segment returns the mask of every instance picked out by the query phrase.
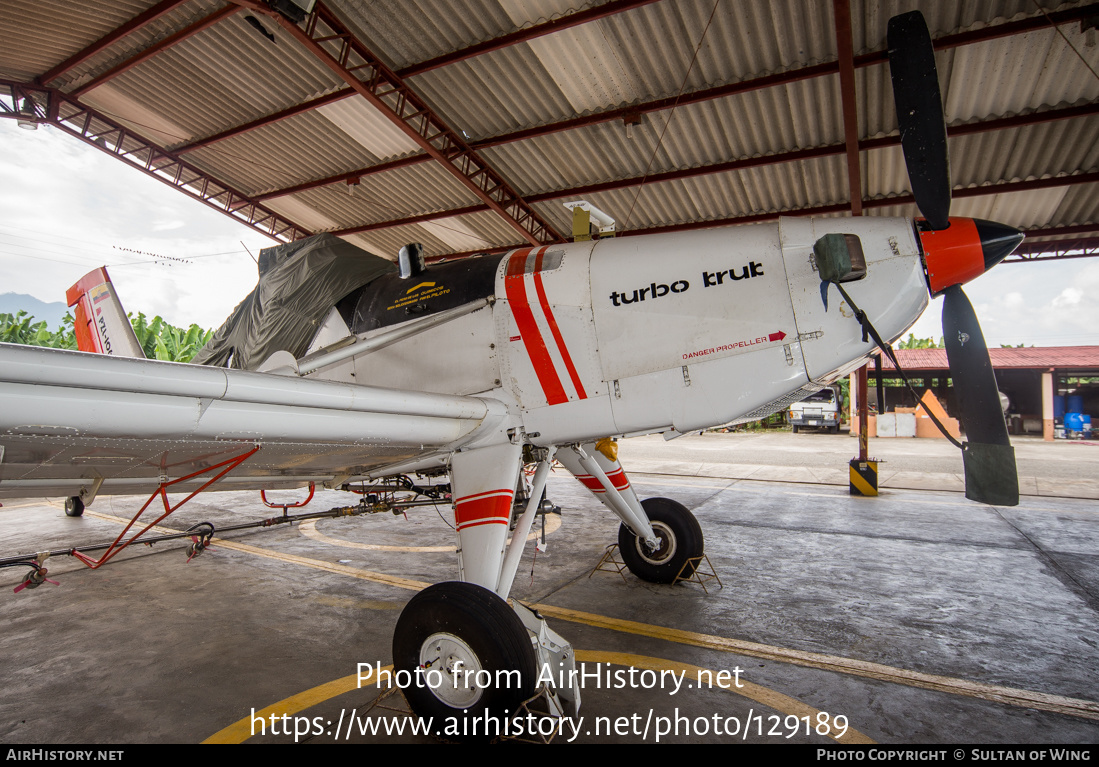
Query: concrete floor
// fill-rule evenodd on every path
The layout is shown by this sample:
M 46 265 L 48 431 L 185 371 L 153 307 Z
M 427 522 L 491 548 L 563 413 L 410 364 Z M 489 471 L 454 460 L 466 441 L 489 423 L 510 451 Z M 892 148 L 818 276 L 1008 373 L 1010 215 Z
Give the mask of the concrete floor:
M 886 488 L 878 499 L 850 498 L 845 484 L 775 481 L 804 469 L 841 472 L 855 442 L 845 436 L 705 435 L 666 443 L 648 438 L 622 444 L 622 461 L 642 497 L 671 496 L 693 509 L 706 536 L 708 557 L 725 587 L 659 586 L 591 570 L 616 536 L 617 522 L 561 469 L 550 481 L 550 498 L 563 508 L 559 529 L 551 517 L 545 554 L 526 551 L 513 596 L 538 605 L 554 629 L 569 639 L 588 668 L 685 671 L 683 688 L 609 689 L 586 685 L 577 742 L 654 742 L 677 716 L 687 717 L 694 732 L 662 733 L 660 742 L 829 742 L 846 720 L 841 742 L 1094 744 L 1099 736 L 1099 508 L 1085 498 L 1031 495 L 1012 509 L 979 506 L 952 492 Z M 380 691 L 354 686 L 357 663 L 391 663 L 391 635 L 402 605 L 423 585 L 456 577 L 453 534 L 444 518 L 430 508 L 403 516 L 381 515 L 238 533 L 189 564 L 179 542 L 136 548 L 94 573 L 68 557 L 51 559 L 50 572 L 62 585 L 11 593 L 22 572 L 0 569 L 0 709 L 0 742 L 7 744 L 198 742 L 206 739 L 293 742 L 295 735 L 251 736 L 250 714 L 275 705 L 310 733 L 296 739 L 311 742 L 432 742 L 430 735 L 360 734 L 360 716 L 382 727 L 412 720 L 369 707 Z M 0 556 L 112 539 L 141 500 L 104 497 L 80 519 L 66 518 L 59 502 L 6 502 L 0 510 Z M 203 519 L 222 525 L 271 516 L 253 493 L 208 493 L 167 520 L 178 530 Z M 1021 474 L 1068 462 L 1064 481 L 1092 482 L 1096 447 L 1030 444 L 1019 447 Z M 908 458 L 888 457 L 935 488 L 935 475 L 952 474 L 936 446 L 908 439 Z M 690 687 L 700 670 L 737 670 L 746 686 L 736 691 Z M 324 492 L 310 508 L 348 504 L 345 494 Z M 763 475 L 760 480 L 737 478 L 744 465 Z M 805 720 L 837 729 L 806 733 Z M 877 440 L 871 452 L 906 449 Z

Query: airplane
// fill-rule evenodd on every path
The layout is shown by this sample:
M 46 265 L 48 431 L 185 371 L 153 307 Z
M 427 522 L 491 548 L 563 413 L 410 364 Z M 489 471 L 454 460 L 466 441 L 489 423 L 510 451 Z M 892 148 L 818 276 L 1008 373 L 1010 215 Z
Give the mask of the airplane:
M 508 596 L 554 460 L 558 461 L 621 521 L 618 542 L 626 567 L 641 580 L 666 584 L 693 573 L 704 550 L 703 532 L 686 506 L 667 498 L 639 499 L 616 455 L 614 439 L 661 432 L 667 438 L 718 425 L 756 420 L 789 405 L 865 364 L 872 354 L 904 335 L 935 295 L 944 295 L 944 336 L 967 439 L 963 452 L 969 498 L 1004 505 L 1018 503 L 1017 475 L 982 333 L 961 285 L 997 264 L 1021 242 L 1023 233 L 1003 224 L 949 216 L 950 186 L 943 113 L 930 35 L 919 11 L 891 18 L 888 38 L 890 67 L 905 159 L 922 218 L 782 218 L 776 223 L 549 245 L 428 265 L 416 244 L 401 249 L 399 267 L 326 234 L 263 250 L 258 285 L 191 365 L 147 360 L 122 328 L 127 322 L 105 273 L 94 272 L 71 290 L 83 352 L 0 345 L 0 498 L 61 495 L 74 516 L 99 495 L 147 492 L 171 513 L 166 490 L 238 489 L 396 482 L 429 493 L 408 478 L 421 474 L 452 498 L 458 539 L 458 579 L 421 590 L 403 609 L 393 636 L 395 670 L 430 681 L 403 690 L 419 716 L 477 717 L 514 709 L 536 694 L 537 669 L 550 667 L 555 681 L 539 692 L 549 713 L 570 714 L 580 707 L 571 646 L 536 613 Z M 506 543 L 524 465 L 537 464 L 510 544 Z M 475 672 L 518 674 L 520 684 L 482 685 Z M 45 578 L 40 561 L 28 578 Z

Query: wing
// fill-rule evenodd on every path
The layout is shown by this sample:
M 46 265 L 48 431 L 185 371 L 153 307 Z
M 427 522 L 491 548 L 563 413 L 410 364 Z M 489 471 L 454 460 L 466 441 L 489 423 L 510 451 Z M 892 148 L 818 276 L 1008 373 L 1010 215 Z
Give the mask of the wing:
M 82 487 L 97 485 L 96 494 L 150 493 L 162 480 L 183 477 L 260 446 L 259 450 L 221 482 L 223 487 L 236 489 L 297 485 L 310 481 L 336 484 L 352 477 L 411 470 L 444 464 L 451 452 L 503 421 L 507 407 L 493 399 L 411 392 L 201 366 L 0 344 L 0 498 L 77 495 Z

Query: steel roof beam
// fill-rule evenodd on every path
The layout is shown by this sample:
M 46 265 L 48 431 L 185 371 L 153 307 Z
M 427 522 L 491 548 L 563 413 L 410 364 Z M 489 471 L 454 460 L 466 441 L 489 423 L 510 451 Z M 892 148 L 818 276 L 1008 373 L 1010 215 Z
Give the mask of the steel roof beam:
M 629 114 L 654 112 L 688 104 L 697 103 L 836 73 L 840 70 L 838 62 L 826 62 L 770 75 L 648 102 L 626 108 L 615 109 L 535 127 L 472 142 L 474 149 L 490 147 L 619 119 Z M 1013 36 L 1049 26 L 1049 20 L 1057 24 L 1089 18 L 1099 12 L 1099 2 L 1089 5 L 1001 24 L 973 31 L 944 36 L 933 41 L 936 51 L 1008 36 Z M 887 50 L 854 56 L 854 67 L 858 68 L 887 63 Z
M 697 229 L 748 224 L 774 220 L 783 216 L 797 217 L 825 215 L 848 212 L 849 203 L 839 203 L 773 212 L 757 213 L 711 220 L 686 222 L 617 232 L 618 237 L 685 231 Z M 1090 173 L 1018 182 L 1011 182 L 954 190 L 953 195 L 954 199 L 985 196 L 1099 182 L 1099 171 Z M 911 194 L 885 198 L 863 199 L 863 209 L 888 207 L 896 205 L 916 204 Z M 430 260 L 457 258 L 482 253 L 491 253 L 507 250 L 515 246 L 501 246 L 495 248 L 481 249 L 431 257 Z M 1071 233 L 1070 228 L 1041 230 L 1028 230 L 1025 234 L 1029 237 L 1048 236 Z M 1083 231 L 1096 231 L 1099 226 L 1085 225 L 1079 228 Z M 396 221 L 389 224 L 395 226 L 404 222 Z
M 832 0 L 841 91 L 841 98 L 851 214 L 857 216 L 862 215 L 862 186 L 860 156 L 858 141 L 858 124 L 850 5 L 849 0 Z
M 610 110 L 471 142 L 471 148 L 480 149 L 620 119 L 630 114 L 658 111 L 675 106 L 676 98 L 665 98 L 626 108 Z M 839 72 L 839 63 L 830 62 L 685 94 L 681 98 L 680 103 L 697 103 Z M 177 148 L 177 152 L 184 153 L 253 130 L 352 95 L 354 91 L 348 88 L 227 130 L 202 140 Z M 944 37 L 934 41 L 936 49 L 944 49 L 1010 35 L 1022 34 L 1047 25 L 1045 17 L 1034 17 L 978 30 Z M 345 181 L 349 178 L 366 176 L 392 169 L 383 165 L 376 165 L 266 193 L 261 198 L 267 199 Z M 1099 12 L 1099 2 L 1084 7 L 1052 13 L 1050 17 L 1056 24 L 1079 20 Z M 887 53 L 882 51 L 854 57 L 854 66 L 858 68 L 887 62 Z M 417 155 L 403 160 L 400 167 L 431 161 L 429 155 Z M 399 75 L 423 65 L 415 65 L 399 71 Z
M 601 5 L 562 16 L 558 18 L 479 43 L 397 70 L 397 74 L 403 78 L 411 77 L 464 60 L 508 47 L 559 31 L 601 19 L 656 2 L 658 0 L 612 0 Z
M 613 0 L 603 5 L 563 16 L 548 22 L 510 33 L 398 70 L 396 74 L 404 79 L 463 60 L 507 47 L 558 31 L 604 18 L 652 3 L 658 0 Z M 290 117 L 354 95 L 355 91 L 349 87 L 328 95 L 249 122 L 187 145 L 176 148 L 175 152 L 188 152 L 279 121 Z M 171 0 L 177 3 L 187 0 Z M 420 161 L 428 161 L 426 156 Z
M 798 150 L 648 175 L 648 182 L 665 181 L 738 169 L 844 153 L 845 145 L 830 145 L 806 150 Z M 949 126 L 947 130 L 950 137 L 961 136 L 1099 114 L 1099 103 L 1090 103 L 1077 106 L 1016 115 L 1009 117 Z M 264 200 L 292 194 L 378 173 L 422 163 L 431 159 L 425 155 L 412 155 L 398 160 L 375 165 L 253 196 L 256 200 Z M 525 196 L 529 203 L 635 185 L 645 180 L 644 176 L 600 183 Z M 900 145 L 899 134 L 877 138 L 860 140 L 858 144 L 860 152 Z
M 359 169 L 323 179 L 303 183 L 293 186 L 253 196 L 257 200 L 261 201 L 298 193 L 330 185 L 336 183 L 349 181 L 373 174 L 394 170 L 400 168 L 424 163 L 432 159 L 429 155 L 417 154 L 374 165 L 367 169 L 367 173 Z M 487 204 L 482 208 L 487 209 Z
M 808 149 L 791 151 L 645 175 L 534 194 L 524 196 L 530 204 L 628 188 L 644 184 L 659 183 L 721 173 L 845 154 L 846 144 L 834 144 Z M 1099 104 L 1087 104 L 1080 106 L 1058 109 L 954 126 L 947 129 L 950 136 L 968 135 L 1084 116 L 1099 114 Z M 350 234 L 427 221 L 486 210 L 487 206 L 481 205 L 437 211 L 408 218 L 352 226 L 337 230 L 336 234 Z M 900 137 L 895 135 L 860 141 L 858 145 L 860 152 L 900 145 Z M 261 195 L 253 195 L 253 199 L 260 201 L 333 183 L 327 179 Z M 370 170 L 389 170 L 394 167 L 412 165 L 419 155 L 372 167 Z M 358 178 L 366 174 L 351 172 L 341 179 Z
M 345 88 L 297 105 L 292 106 L 280 111 L 193 142 L 177 147 L 173 150 L 178 154 L 184 154 L 242 134 L 286 119 L 350 97 L 356 94 L 351 88 Z
M 486 205 L 500 216 L 528 242 L 537 245 L 563 241 L 560 235 L 489 165 L 413 91 L 381 61 L 322 3 L 318 2 L 305 30 L 273 11 L 266 14 L 393 123 Z M 326 27 L 324 32 L 318 31 L 318 26 Z
M 46 118 L 38 117 L 38 122 L 47 122 L 100 150 L 123 160 L 147 175 L 184 192 L 210 207 L 259 232 L 276 240 L 291 241 L 308 236 L 313 233 L 298 225 L 180 159 L 171 152 L 146 140 L 110 117 L 82 104 L 76 99 L 58 89 L 0 80 L 0 88 L 5 88 L 13 96 L 34 94 L 36 105 L 46 102 Z
M 679 231 L 716 226 L 734 225 L 775 219 L 781 216 L 802 216 L 823 215 L 847 211 L 848 204 L 832 204 L 791 210 L 703 221 L 618 232 L 617 237 L 671 231 Z M 1004 193 L 1034 190 L 1099 182 L 1099 171 L 1060 177 L 994 184 L 954 190 L 951 195 L 955 199 L 988 196 Z M 862 203 L 864 210 L 899 205 L 915 204 L 914 197 L 910 194 L 883 198 L 863 199 Z
M 1099 257 L 1099 234 L 1088 237 L 1070 240 L 1057 240 L 1037 241 L 1028 245 L 1026 242 L 1015 252 L 1004 259 L 1001 263 L 1028 263 L 1037 261 L 1064 260 Z M 1035 234 L 1045 234 L 1045 232 L 1039 232 Z
M 620 119 L 630 114 L 645 113 L 669 109 L 676 105 L 676 97 L 668 97 L 625 108 L 618 108 L 500 135 L 469 143 L 473 149 L 482 149 Z M 679 105 L 702 102 L 790 83 L 839 72 L 838 62 L 829 62 L 684 94 L 679 99 Z M 936 49 L 945 49 L 1010 35 L 1020 34 L 1048 25 L 1043 16 L 944 37 L 934 41 Z M 265 199 L 345 181 L 351 177 L 363 177 L 391 169 L 380 164 L 266 193 Z M 1085 7 L 1050 14 L 1054 21 L 1060 23 L 1077 20 L 1099 12 L 1099 2 Z M 887 53 L 882 51 L 854 57 L 854 67 L 858 68 L 887 62 Z M 878 139 L 858 142 L 861 150 L 899 143 L 897 136 Z M 430 161 L 428 155 L 417 155 L 405 159 L 400 167 Z M 961 135 L 960 129 L 950 130 L 950 135 Z M 254 127 L 266 124 L 260 119 Z
M 38 84 L 47 85 L 54 80 L 130 34 L 162 17 L 189 1 L 187 0 L 163 0 L 158 3 L 59 64 L 35 80 Z
M 339 236 L 358 234 L 393 227 L 429 222 L 445 218 L 486 211 L 488 206 L 482 205 L 474 205 L 462 208 L 411 216 L 396 220 L 392 220 L 354 226 L 331 231 L 330 233 Z
M 231 4 L 210 14 L 150 46 L 126 60 L 121 62 L 83 85 L 71 91 L 70 95 L 78 97 L 126 72 L 165 50 L 210 27 L 238 11 L 240 7 Z
M 1026 240 L 1002 263 L 1023 263 L 1032 261 L 1069 259 L 1099 256 L 1099 224 L 1085 224 L 1025 230 Z M 1050 237 L 1070 237 L 1071 239 L 1052 240 L 1044 239 Z M 1079 237 L 1073 235 L 1085 235 Z

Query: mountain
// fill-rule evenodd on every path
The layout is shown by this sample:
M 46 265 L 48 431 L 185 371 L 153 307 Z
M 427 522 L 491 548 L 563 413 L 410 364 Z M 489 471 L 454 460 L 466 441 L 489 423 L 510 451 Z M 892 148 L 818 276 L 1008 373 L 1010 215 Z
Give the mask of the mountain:
M 46 320 L 49 330 L 56 330 L 61 324 L 63 318 L 69 309 L 62 301 L 47 303 L 29 295 L 9 292 L 0 294 L 0 313 L 8 313 L 14 315 L 21 309 L 35 318 L 35 322 Z

